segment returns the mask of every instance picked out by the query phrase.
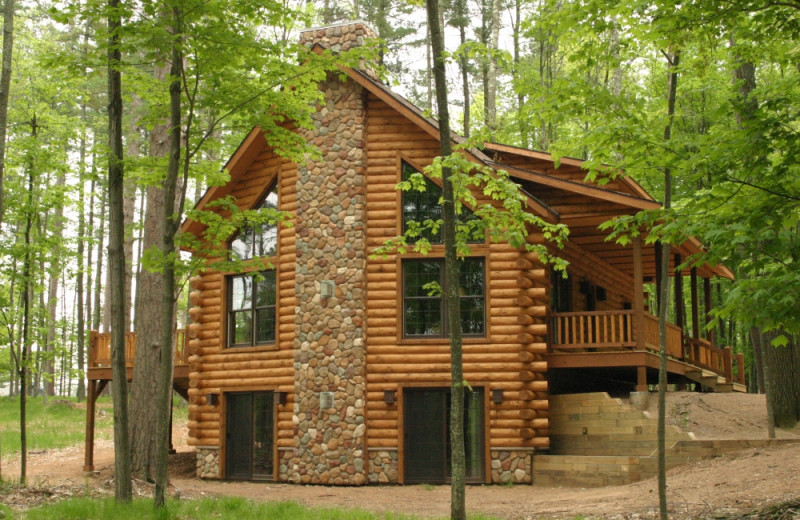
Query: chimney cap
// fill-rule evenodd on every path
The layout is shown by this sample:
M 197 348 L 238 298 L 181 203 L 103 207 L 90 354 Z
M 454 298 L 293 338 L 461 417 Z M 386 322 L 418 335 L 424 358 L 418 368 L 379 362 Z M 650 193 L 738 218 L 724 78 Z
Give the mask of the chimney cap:
M 358 20 L 353 20 L 341 22 L 319 26 L 303 29 L 299 32 L 302 34 L 308 32 L 331 28 L 340 27 L 361 25 L 376 35 L 379 33 L 369 24 L 363 20 L 357 19 Z

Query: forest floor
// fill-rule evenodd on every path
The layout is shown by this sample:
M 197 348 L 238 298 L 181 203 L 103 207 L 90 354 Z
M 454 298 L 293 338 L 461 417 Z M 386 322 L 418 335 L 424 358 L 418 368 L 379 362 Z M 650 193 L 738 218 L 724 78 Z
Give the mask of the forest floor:
M 762 518 L 800 519 L 800 444 L 763 449 L 749 449 L 673 469 L 668 474 L 668 501 L 672 519 L 706 518 L 727 519 Z M 450 486 L 390 486 L 344 487 L 306 486 L 265 483 L 204 481 L 194 477 L 195 457 L 186 441 L 186 423 L 174 424 L 174 440 L 178 453 L 171 456 L 170 478 L 173 492 L 184 498 L 229 495 L 246 497 L 256 500 L 292 500 L 311 507 L 355 508 L 378 512 L 391 512 L 435 518 L 448 516 Z M 467 490 L 467 511 L 512 520 L 593 518 L 612 519 L 656 519 L 658 504 L 656 479 L 650 479 L 629 485 L 582 489 L 529 486 L 469 486 Z M 5 495 L 2 500 L 17 509 L 76 493 L 113 494 L 113 446 L 111 441 L 97 441 L 95 448 L 95 473 L 85 477 L 83 470 L 83 445 L 31 453 L 28 462 L 29 483 L 33 491 Z M 706 394 L 677 392 L 669 394 L 666 408 L 669 422 L 692 432 L 700 439 L 766 439 L 766 414 L 763 396 L 746 394 Z M 19 457 L 10 457 L 3 461 L 2 474 L 7 481 L 19 474 Z M 780 503 L 795 504 L 786 512 L 769 516 L 756 516 L 755 512 Z M 779 431 L 778 438 L 800 438 L 800 427 L 789 432 Z M 137 494 L 146 495 L 152 490 L 148 484 L 135 481 Z M 655 412 L 655 399 L 651 398 L 651 409 Z

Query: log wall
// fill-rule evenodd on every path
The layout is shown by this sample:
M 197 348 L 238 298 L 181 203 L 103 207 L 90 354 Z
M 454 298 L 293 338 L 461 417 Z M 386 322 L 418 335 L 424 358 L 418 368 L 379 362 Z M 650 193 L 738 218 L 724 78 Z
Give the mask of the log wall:
M 276 344 L 260 347 L 225 349 L 225 317 L 226 273 L 206 271 L 191 279 L 193 309 L 189 310 L 194 323 L 190 328 L 190 362 L 189 446 L 221 447 L 219 436 L 224 424 L 223 407 L 206 404 L 206 396 L 210 393 L 241 390 L 263 390 L 284 391 L 288 393 L 289 403 L 278 407 L 277 447 L 289 448 L 293 446 L 292 403 L 294 384 L 295 248 L 295 232 L 293 227 L 280 227 L 277 256 L 272 258 L 279 288 Z M 244 209 L 252 207 L 277 178 L 280 211 L 297 212 L 296 186 L 297 166 L 264 148 L 251 164 L 231 192 L 240 207 Z
M 503 389 L 503 402 L 497 405 L 487 399 L 487 447 L 543 447 L 548 445 L 547 365 L 542 356 L 546 351 L 546 317 L 549 299 L 547 274 L 534 255 L 526 254 L 505 244 L 473 245 L 473 255 L 485 257 L 486 277 L 486 338 L 465 338 L 463 362 L 466 380 L 473 386 L 484 386 L 487 396 L 493 388 Z M 403 388 L 417 386 L 450 386 L 449 339 L 403 339 L 402 334 L 402 297 L 401 260 L 396 254 L 383 258 L 370 258 L 367 268 L 367 427 L 369 449 L 402 448 L 402 407 L 397 404 L 384 404 L 384 390 L 395 390 L 400 397 Z M 401 194 L 394 188 L 399 181 L 402 160 L 421 170 L 439 154 L 439 142 L 387 104 L 370 94 L 368 98 L 367 145 L 367 250 L 371 251 L 401 232 Z M 438 245 L 428 257 L 443 257 L 443 249 Z M 539 234 L 532 233 L 531 241 L 540 241 Z

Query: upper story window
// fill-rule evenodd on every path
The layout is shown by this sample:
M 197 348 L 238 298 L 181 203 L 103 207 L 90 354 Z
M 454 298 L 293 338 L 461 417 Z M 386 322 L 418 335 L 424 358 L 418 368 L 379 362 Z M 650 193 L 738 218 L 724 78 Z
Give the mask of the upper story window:
M 447 310 L 444 295 L 446 288 L 443 259 L 403 259 L 403 293 L 404 337 L 448 337 L 447 322 Z M 465 258 L 460 265 L 459 295 L 462 333 L 467 336 L 485 336 L 485 261 L 481 258 Z M 438 283 L 441 288 L 440 292 L 431 296 L 430 290 L 425 286 L 433 282 Z
M 234 259 L 246 260 L 258 257 L 271 256 L 275 255 L 277 251 L 277 242 L 278 236 L 277 224 L 272 223 L 246 225 L 238 232 L 230 242 L 230 249 Z M 277 189 L 274 184 L 267 193 L 261 203 L 253 209 L 269 208 L 274 210 L 278 210 L 278 198 Z
M 228 277 L 227 318 L 228 328 L 227 341 L 228 347 L 246 347 L 274 343 L 276 336 L 276 301 L 277 291 L 275 270 L 269 270 L 256 274 L 250 273 Z
M 407 231 L 409 222 L 413 221 L 422 224 L 427 220 L 436 221 L 441 221 L 443 217 L 442 206 L 440 202 L 442 195 L 442 188 L 428 178 L 423 176 L 425 187 L 424 192 L 413 189 L 402 192 L 402 210 L 403 234 Z M 441 226 L 435 233 L 428 228 L 424 228 L 418 237 L 409 238 L 409 242 L 415 242 L 421 238 L 425 238 L 432 244 L 443 244 Z M 412 165 L 402 161 L 402 181 L 409 181 L 412 174 L 419 173 Z M 462 206 L 462 213 L 456 217 L 458 221 L 465 222 L 475 218 L 473 213 L 467 208 Z M 483 236 L 469 238 L 468 243 L 479 243 L 484 241 Z

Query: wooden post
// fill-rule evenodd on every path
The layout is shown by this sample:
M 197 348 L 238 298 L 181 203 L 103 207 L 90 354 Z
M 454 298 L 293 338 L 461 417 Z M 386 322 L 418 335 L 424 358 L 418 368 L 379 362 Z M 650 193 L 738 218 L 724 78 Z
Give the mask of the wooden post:
M 647 377 L 647 368 L 644 366 L 638 366 L 637 369 L 637 379 L 636 392 L 648 392 Z
M 732 357 L 732 352 L 730 346 L 726 346 L 723 350 L 723 363 L 724 375 L 726 383 L 730 383 L 733 382 Z
M 713 306 L 710 278 L 703 278 L 704 290 L 704 299 L 705 321 L 706 326 L 711 320 L 711 313 Z M 713 346 L 715 343 L 715 332 L 714 327 L 710 329 L 706 329 L 706 336 Z
M 743 353 L 736 354 L 737 370 L 737 383 L 744 385 L 746 384 L 745 373 L 745 359 Z
M 657 243 L 655 246 L 655 269 L 656 277 L 655 275 L 656 283 L 656 309 L 657 313 L 661 305 L 661 284 L 666 282 L 662 280 L 661 271 L 661 267 L 662 251 L 660 246 Z
M 685 304 L 684 300 L 682 274 L 679 268 L 681 261 L 681 254 L 675 254 L 674 257 L 675 270 L 674 277 L 674 289 L 675 309 L 676 317 L 675 322 L 678 327 L 681 328 L 681 336 L 682 346 L 681 350 L 683 358 L 687 357 L 686 346 L 684 339 L 684 326 Z
M 644 313 L 643 280 L 642 241 L 641 234 L 633 238 L 634 284 L 633 290 L 634 294 L 633 306 L 636 349 L 639 350 L 644 350 Z
M 692 356 L 694 360 L 699 360 L 699 345 L 697 341 L 699 338 L 700 333 L 699 322 L 699 303 L 698 292 L 697 271 L 696 267 L 691 267 L 691 303 L 692 307 L 691 311 L 692 317 L 692 338 L 694 339 Z
M 96 391 L 97 381 L 90 379 L 88 383 L 87 408 L 85 436 L 85 455 L 84 472 L 90 472 L 94 470 L 93 461 L 94 438 L 95 428 L 95 407 L 97 395 Z

